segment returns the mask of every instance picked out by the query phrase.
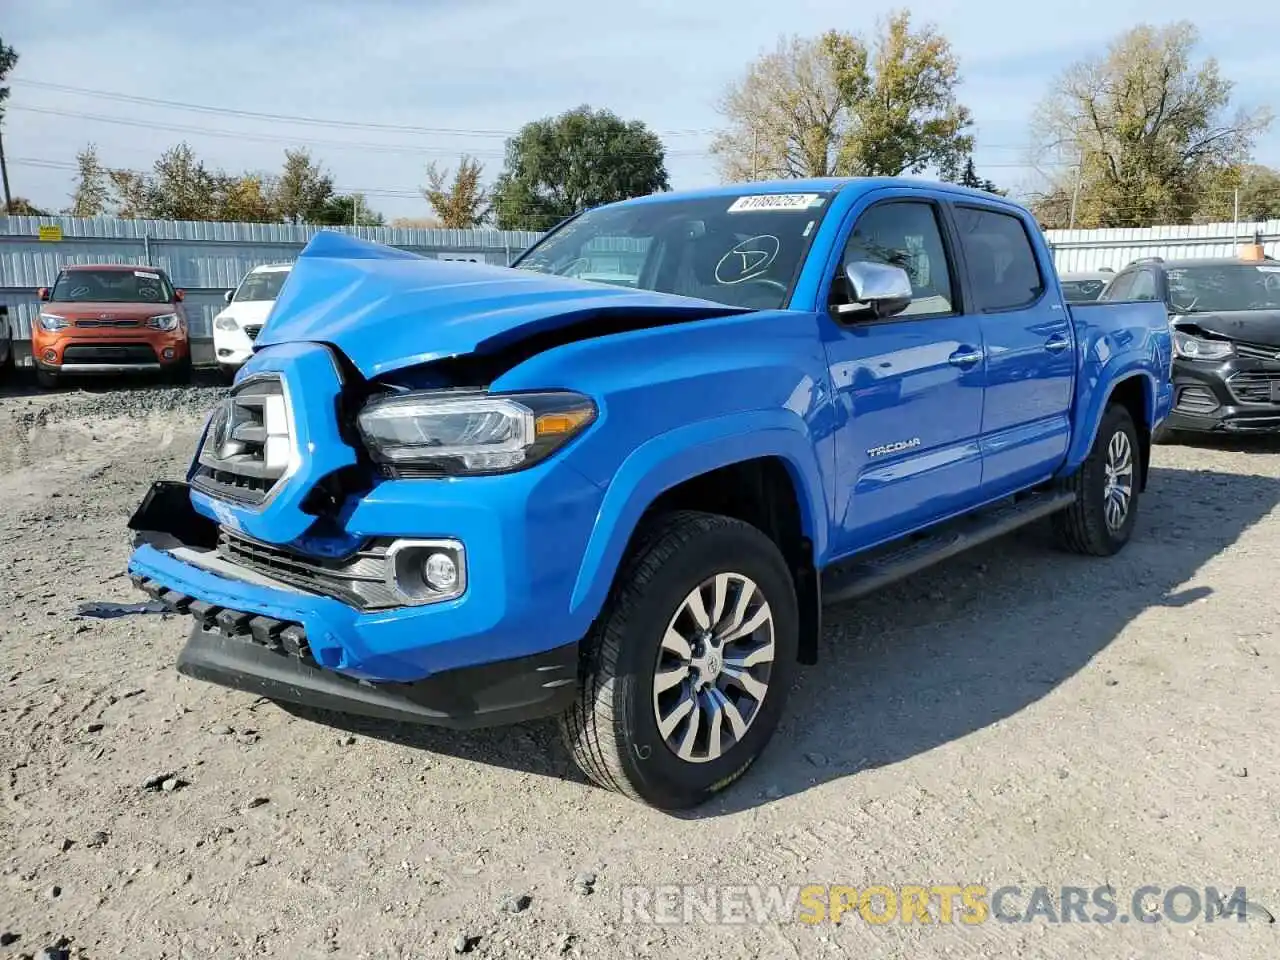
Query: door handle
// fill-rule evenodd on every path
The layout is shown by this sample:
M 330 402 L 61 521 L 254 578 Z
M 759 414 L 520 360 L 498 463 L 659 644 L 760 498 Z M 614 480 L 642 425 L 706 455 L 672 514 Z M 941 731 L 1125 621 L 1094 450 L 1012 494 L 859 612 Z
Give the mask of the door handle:
M 1045 350 L 1051 353 L 1059 353 L 1065 350 L 1069 345 L 1069 340 L 1060 333 L 1049 338 L 1045 344 Z
M 971 348 L 962 348 L 949 356 L 948 361 L 951 365 L 961 367 L 971 366 L 979 362 L 983 359 L 983 352 L 980 350 L 975 350 Z

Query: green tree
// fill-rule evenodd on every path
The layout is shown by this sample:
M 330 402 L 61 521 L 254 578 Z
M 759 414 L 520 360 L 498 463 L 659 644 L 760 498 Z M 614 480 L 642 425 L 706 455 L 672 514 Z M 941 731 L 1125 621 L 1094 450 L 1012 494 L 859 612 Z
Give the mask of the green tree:
M 383 215 L 371 208 L 363 194 L 357 193 L 346 195 L 334 195 L 328 198 L 309 222 L 325 225 L 383 226 L 385 222 Z
M 1239 167 L 1217 168 L 1207 173 L 1202 180 L 1194 220 L 1201 222 L 1227 222 L 1233 220 L 1237 212 L 1237 199 L 1239 219 L 1244 222 L 1280 219 L 1280 170 L 1257 164 L 1245 164 Z
M 1007 195 L 1007 191 L 1002 190 L 992 181 L 978 176 L 972 156 L 967 157 L 962 168 L 954 180 L 959 185 L 984 191 L 1001 196 Z
M 325 205 L 334 194 L 333 178 L 314 160 L 306 149 L 285 150 L 285 161 L 283 170 L 276 184 L 273 199 L 274 208 L 285 221 L 292 223 L 304 223 L 317 222 Z
M 152 216 L 153 198 L 150 180 L 144 172 L 126 169 L 111 169 L 106 172 L 110 185 L 112 203 L 115 208 L 115 216 L 126 219 L 140 219 Z
M 25 198 L 21 197 L 13 197 L 8 203 L 8 214 L 15 216 L 49 216 L 52 212 L 36 207 L 32 202 Z
M 948 41 L 929 24 L 912 30 L 910 13 L 899 9 L 881 23 L 873 40 L 834 29 L 814 38 L 782 38 L 774 52 L 753 61 L 742 78 L 730 86 L 717 106 L 729 125 L 714 138 L 711 148 L 725 181 L 841 175 L 897 175 L 934 169 L 953 178 L 973 146 L 970 112 L 958 102 L 959 65 Z
M 1159 27 L 1142 24 L 1118 36 L 1101 55 L 1077 63 L 1065 69 L 1035 113 L 1033 124 L 1039 154 L 1066 160 L 1064 172 L 1052 179 L 1046 194 L 1056 200 L 1041 211 L 1049 226 L 1068 226 L 1061 220 L 1063 208 L 1075 207 L 1077 227 L 1143 226 L 1160 223 L 1184 223 L 1195 217 L 1204 183 L 1218 171 L 1239 167 L 1248 161 L 1256 136 L 1270 126 L 1271 116 L 1266 110 L 1231 110 L 1232 83 L 1222 76 L 1213 57 L 1194 62 L 1198 31 L 1186 21 Z M 1074 197 L 1074 203 L 1062 204 L 1063 197 Z
M 197 157 L 191 147 L 184 142 L 165 151 L 155 163 L 149 181 L 150 204 L 145 214 L 148 218 L 182 220 L 218 220 L 218 196 L 225 179 L 221 175 L 208 169 Z
M 493 205 L 499 229 L 547 230 L 564 218 L 589 207 L 670 189 L 662 141 L 640 121 L 624 121 L 609 110 L 596 110 L 584 105 L 555 117 L 531 122 L 507 143 L 505 166 L 493 189 Z
M 72 217 L 92 217 L 101 216 L 107 213 L 111 190 L 108 172 L 100 162 L 95 144 L 89 144 L 76 155 L 77 172 L 70 206 L 66 212 Z
M 457 171 L 451 174 L 448 169 L 440 170 L 434 162 L 427 166 L 427 184 L 421 191 L 443 228 L 462 229 L 476 228 L 482 224 L 490 211 L 491 201 L 481 182 L 483 168 L 479 161 L 465 154 L 461 159 Z
M 261 174 L 246 173 L 238 176 L 218 174 L 214 200 L 215 219 L 231 222 L 277 222 L 280 218 L 272 203 L 273 185 Z

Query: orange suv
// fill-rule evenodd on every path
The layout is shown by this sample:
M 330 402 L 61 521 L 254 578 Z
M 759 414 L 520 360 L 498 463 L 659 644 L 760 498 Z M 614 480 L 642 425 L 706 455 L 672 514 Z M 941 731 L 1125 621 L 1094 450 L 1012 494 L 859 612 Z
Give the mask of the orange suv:
M 191 365 L 187 323 L 182 304 L 185 292 L 174 288 L 163 270 L 132 265 L 68 265 L 60 271 L 53 287 L 39 290 L 41 306 L 36 323 L 32 325 L 32 351 L 38 380 L 42 386 L 54 387 L 62 376 L 72 374 L 167 373 L 172 380 L 187 381 Z

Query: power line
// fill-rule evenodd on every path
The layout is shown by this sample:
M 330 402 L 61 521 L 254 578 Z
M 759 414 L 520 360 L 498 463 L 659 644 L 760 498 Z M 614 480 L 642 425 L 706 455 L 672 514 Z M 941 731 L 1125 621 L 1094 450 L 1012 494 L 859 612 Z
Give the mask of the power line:
M 431 127 L 286 114 L 270 113 L 163 99 L 27 79 L 13 79 L 12 84 L 79 96 L 133 104 L 247 119 L 349 129 L 376 130 L 439 136 L 459 136 L 489 138 L 506 138 L 516 136 L 520 130 L 500 129 Z M 689 128 L 652 131 L 661 137 L 709 136 L 722 132 L 719 128 Z M 1027 150 L 1028 144 L 979 143 L 982 150 Z
M 14 79 L 12 84 L 114 101 L 259 120 L 321 126 L 414 133 L 432 135 L 469 136 L 499 138 L 515 136 L 518 131 L 495 129 L 428 127 L 283 114 L 277 114 L 146 97 L 40 81 Z M 716 132 L 709 130 L 682 130 L 654 131 L 663 136 L 698 136 Z

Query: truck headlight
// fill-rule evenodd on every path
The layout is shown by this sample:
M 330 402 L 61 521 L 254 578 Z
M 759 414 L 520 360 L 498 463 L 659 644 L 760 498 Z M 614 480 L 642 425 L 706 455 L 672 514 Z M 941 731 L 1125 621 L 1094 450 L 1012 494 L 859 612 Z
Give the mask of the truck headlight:
M 163 331 L 172 331 L 177 329 L 180 320 L 175 312 L 163 315 L 153 316 L 146 321 L 146 325 L 152 328 Z
M 219 315 L 214 322 L 214 328 L 218 330 L 227 331 L 234 331 L 238 329 L 238 324 L 234 318 L 226 315 Z
M 359 429 L 373 458 L 403 475 L 447 475 L 501 473 L 522 469 L 540 461 L 588 427 L 596 419 L 596 407 L 588 397 L 569 392 L 510 394 L 419 392 L 371 401 L 358 416 Z
M 1234 346 L 1231 342 L 1205 339 L 1199 338 L 1183 332 L 1175 332 L 1173 338 L 1175 352 L 1177 356 L 1187 359 L 1198 360 L 1214 360 L 1223 359 L 1234 355 Z
M 55 314 L 40 313 L 38 317 L 38 323 L 42 330 L 46 332 L 55 332 L 66 328 L 70 326 L 70 321 L 63 317 Z

